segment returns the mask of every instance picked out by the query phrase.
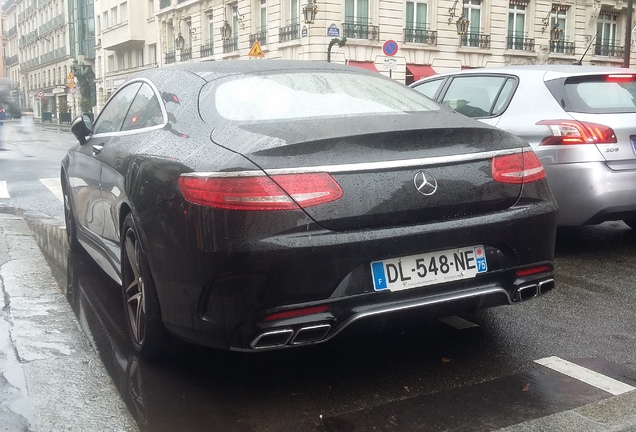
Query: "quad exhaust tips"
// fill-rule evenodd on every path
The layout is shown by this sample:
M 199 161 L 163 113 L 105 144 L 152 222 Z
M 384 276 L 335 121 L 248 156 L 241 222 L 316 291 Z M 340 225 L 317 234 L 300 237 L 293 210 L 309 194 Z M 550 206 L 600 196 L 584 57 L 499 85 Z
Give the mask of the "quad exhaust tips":
M 554 289 L 555 285 L 554 279 L 550 278 L 544 280 L 523 285 L 516 289 L 513 296 L 513 301 L 518 302 L 525 301 L 546 293 L 551 290 Z

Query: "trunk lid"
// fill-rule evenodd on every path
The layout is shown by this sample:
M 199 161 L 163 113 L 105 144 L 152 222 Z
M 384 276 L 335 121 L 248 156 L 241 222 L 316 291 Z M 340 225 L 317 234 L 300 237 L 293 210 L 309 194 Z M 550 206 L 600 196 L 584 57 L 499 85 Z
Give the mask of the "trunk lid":
M 211 137 L 214 142 L 242 154 L 270 176 L 288 173 L 328 172 L 342 188 L 343 195 L 339 200 L 303 209 L 311 218 L 326 229 L 342 230 L 418 224 L 425 222 L 460 218 L 504 210 L 516 203 L 521 191 L 521 185 L 496 182 L 492 176 L 491 159 L 496 152 L 514 152 L 525 146 L 524 142 L 507 133 L 461 116 L 445 112 L 411 115 L 312 120 L 281 124 L 258 124 L 216 129 Z

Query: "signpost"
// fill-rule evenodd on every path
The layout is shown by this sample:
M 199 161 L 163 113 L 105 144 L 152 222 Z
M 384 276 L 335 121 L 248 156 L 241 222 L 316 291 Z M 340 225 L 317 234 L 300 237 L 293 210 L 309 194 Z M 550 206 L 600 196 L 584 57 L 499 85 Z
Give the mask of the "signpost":
M 398 45 L 396 41 L 392 40 L 387 40 L 383 45 L 383 52 L 387 57 L 391 57 L 395 55 L 398 51 Z M 388 58 L 384 60 L 384 68 L 389 70 L 389 78 L 392 78 L 392 70 L 395 69 L 396 64 L 396 60 Z

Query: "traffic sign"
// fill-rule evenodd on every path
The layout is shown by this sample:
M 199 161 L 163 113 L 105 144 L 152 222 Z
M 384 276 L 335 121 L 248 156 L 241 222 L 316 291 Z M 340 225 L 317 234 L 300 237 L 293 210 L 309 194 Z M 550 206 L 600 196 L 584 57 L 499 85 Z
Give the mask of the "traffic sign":
M 391 56 L 395 55 L 398 51 L 398 45 L 396 41 L 392 40 L 387 40 L 383 45 L 383 53 L 387 56 Z
M 397 63 L 396 59 L 392 58 L 385 58 L 383 62 L 384 64 L 384 69 L 392 70 L 396 69 Z
M 40 99 L 42 99 L 44 96 L 45 95 L 43 91 L 41 90 L 37 92 L 36 96 Z
M 264 57 L 264 54 L 261 48 L 260 43 L 256 40 L 253 45 L 248 55 L 251 57 Z

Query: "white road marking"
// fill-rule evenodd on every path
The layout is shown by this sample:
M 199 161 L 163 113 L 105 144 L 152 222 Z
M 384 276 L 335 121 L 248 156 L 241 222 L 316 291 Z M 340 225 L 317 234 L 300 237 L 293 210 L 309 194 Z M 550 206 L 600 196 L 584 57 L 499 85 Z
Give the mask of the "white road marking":
M 10 198 L 7 187 L 7 182 L 5 181 L 0 181 L 0 199 L 5 198 Z
M 555 356 L 552 356 L 537 360 L 535 362 L 551 369 L 605 391 L 613 395 L 618 395 L 636 390 L 636 388 L 624 383 L 591 370 L 567 361 Z
M 58 178 L 49 178 L 45 179 L 39 179 L 55 196 L 60 202 L 64 201 L 62 189 L 60 181 Z
M 457 316 L 451 316 L 442 318 L 438 320 L 446 324 L 459 330 L 461 330 L 469 328 L 478 327 L 478 325 L 472 322 Z

